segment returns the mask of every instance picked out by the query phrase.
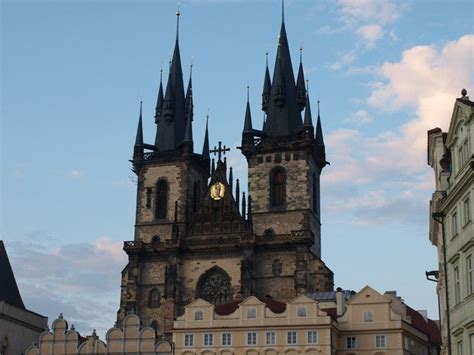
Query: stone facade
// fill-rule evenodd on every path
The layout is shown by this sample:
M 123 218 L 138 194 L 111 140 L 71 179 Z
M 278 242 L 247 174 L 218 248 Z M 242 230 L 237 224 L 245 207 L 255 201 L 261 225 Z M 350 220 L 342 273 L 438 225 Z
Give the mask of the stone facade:
M 439 128 L 428 131 L 428 163 L 434 169 L 436 190 L 433 194 L 430 206 L 430 211 L 432 218 L 430 225 L 430 241 L 438 247 L 439 266 L 438 285 L 437 290 L 440 301 L 441 319 L 443 339 L 443 354 L 457 354 L 474 352 L 474 228 L 472 221 L 473 217 L 474 181 L 474 102 L 470 101 L 467 92 L 463 89 L 461 98 L 456 99 L 448 132 L 444 134 Z

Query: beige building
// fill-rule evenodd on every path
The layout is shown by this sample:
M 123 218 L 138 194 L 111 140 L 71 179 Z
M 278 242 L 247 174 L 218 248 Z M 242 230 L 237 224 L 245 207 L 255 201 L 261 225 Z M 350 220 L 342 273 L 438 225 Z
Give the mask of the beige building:
M 448 133 L 443 133 L 439 128 L 428 131 L 428 163 L 434 169 L 436 189 L 430 204 L 430 212 L 433 218 L 430 223 L 430 241 L 438 247 L 439 264 L 438 293 L 440 301 L 441 319 L 443 339 L 443 354 L 474 354 L 474 230 L 472 222 L 472 215 L 474 191 L 474 102 L 470 101 L 464 88 L 461 96 L 455 102 Z
M 97 354 L 110 355 L 114 354 L 131 355 L 139 354 L 144 355 L 172 355 L 172 346 L 169 342 L 157 339 L 155 330 L 149 327 L 141 327 L 140 320 L 137 315 L 127 315 L 124 319 L 123 324 L 121 328 L 114 327 L 109 330 L 106 335 L 106 342 L 100 340 L 94 331 L 92 335 L 84 337 L 79 334 L 74 328 L 74 326 L 69 327 L 67 322 L 61 315 L 52 324 L 52 330 L 43 332 L 39 338 L 38 345 L 31 345 L 25 350 L 25 355 L 49 355 L 84 354 Z
M 334 300 L 318 301 L 304 295 L 298 296 L 288 303 L 281 303 L 269 298 L 259 299 L 253 296 L 224 305 L 213 305 L 201 299 L 196 300 L 185 307 L 185 313 L 174 322 L 173 337 L 176 355 L 192 355 L 287 354 L 388 354 L 437 354 L 440 337 L 436 323 L 428 319 L 424 314 L 409 308 L 393 291 L 382 295 L 367 286 L 347 300 L 341 291 L 335 292 Z
M 0 241 L 0 355 L 20 355 L 28 345 L 37 340 L 40 333 L 46 329 L 47 325 L 47 317 L 38 314 L 26 309 L 20 294 L 6 251 L 3 241 Z

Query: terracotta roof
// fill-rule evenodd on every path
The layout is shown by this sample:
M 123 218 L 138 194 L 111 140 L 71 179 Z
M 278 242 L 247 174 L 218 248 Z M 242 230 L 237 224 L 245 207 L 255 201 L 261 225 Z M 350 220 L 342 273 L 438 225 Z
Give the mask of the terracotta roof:
M 240 303 L 244 300 L 237 300 L 226 304 L 216 305 L 214 309 L 215 313 L 219 315 L 227 315 L 231 314 L 236 311 Z M 275 300 L 267 295 L 265 298 L 259 298 L 260 301 L 266 304 L 269 309 L 274 313 L 283 313 L 286 309 L 286 304 Z
M 21 309 L 25 309 L 13 272 L 4 246 L 3 241 L 0 240 L 0 301 L 4 301 L 9 304 L 16 307 Z
M 429 336 L 430 342 L 437 343 L 441 343 L 441 336 L 439 328 L 433 320 L 429 319 L 426 321 L 424 317 L 420 313 L 406 305 L 407 315 L 411 317 L 411 325 L 422 332 Z
M 333 320 L 337 319 L 338 315 L 337 314 L 337 308 L 328 308 L 326 309 L 322 309 L 323 311 L 327 313 L 327 315 L 331 317 Z

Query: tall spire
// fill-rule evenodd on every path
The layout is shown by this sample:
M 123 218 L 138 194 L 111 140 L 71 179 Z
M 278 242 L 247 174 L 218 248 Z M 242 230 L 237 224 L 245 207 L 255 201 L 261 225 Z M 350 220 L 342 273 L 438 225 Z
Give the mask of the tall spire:
M 140 101 L 140 109 L 138 125 L 137 130 L 136 138 L 135 143 L 135 147 L 142 147 L 143 145 L 143 137 L 142 118 L 142 101 Z
M 155 122 L 157 125 L 161 117 L 163 102 L 163 89 L 162 80 L 163 68 L 161 68 L 160 71 L 160 82 L 159 89 L 156 106 L 155 111 Z
M 320 102 L 318 99 L 318 114 L 317 118 L 316 135 L 315 139 L 317 145 L 324 146 L 324 141 L 323 137 L 321 121 L 320 116 Z
M 209 115 L 207 115 L 206 122 L 206 126 L 204 140 L 202 154 L 203 158 L 207 160 L 210 160 L 209 143 L 208 127 L 208 123 Z
M 271 92 L 271 83 L 269 71 L 268 66 L 268 50 L 266 53 L 266 66 L 264 79 L 264 83 L 262 95 L 262 110 L 266 112 L 267 112 L 269 105 L 269 100 Z
M 252 124 L 250 107 L 249 100 L 249 86 L 247 86 L 247 100 L 246 109 L 244 126 L 243 133 L 251 133 L 252 131 Z
M 183 141 L 186 127 L 185 120 L 185 100 L 182 68 L 181 63 L 179 44 L 179 24 L 180 12 L 178 7 L 177 16 L 177 30 L 174 50 L 170 65 L 169 75 L 163 102 L 161 116 L 165 119 L 160 119 L 158 127 L 157 147 L 159 151 L 174 150 Z
M 300 61 L 297 79 L 296 89 L 297 93 L 297 104 L 301 112 L 304 109 L 306 101 L 306 93 L 305 82 L 303 66 L 302 61 L 302 53 L 303 49 L 301 46 L 300 51 Z
M 192 70 L 193 66 L 191 63 L 190 70 L 190 76 L 186 95 L 185 102 L 185 117 L 186 127 L 185 136 L 183 142 L 193 142 L 192 128 L 193 114 L 193 103 L 192 80 Z
M 306 130 L 311 132 L 312 135 L 313 133 L 313 129 L 314 129 L 313 125 L 312 118 L 310 103 L 309 95 L 308 91 L 306 91 L 306 95 L 305 106 L 306 106 L 305 110 L 304 119 L 304 127 Z
M 297 131 L 302 125 L 301 116 L 301 111 L 297 104 L 297 99 L 296 86 L 287 37 L 284 19 L 284 3 L 282 0 L 282 20 L 277 53 L 274 70 L 269 103 L 267 114 L 266 133 L 270 136 L 286 136 L 291 135 Z

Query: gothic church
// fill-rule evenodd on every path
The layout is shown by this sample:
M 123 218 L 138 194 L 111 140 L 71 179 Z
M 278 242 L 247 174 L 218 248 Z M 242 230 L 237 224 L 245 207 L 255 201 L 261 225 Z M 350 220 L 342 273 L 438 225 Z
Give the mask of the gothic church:
M 260 298 L 268 296 L 285 303 L 297 295 L 317 291 L 333 290 L 333 273 L 321 259 L 320 210 L 320 174 L 326 164 L 324 143 L 319 114 L 314 128 L 301 59 L 295 81 L 284 20 L 282 19 L 278 48 L 272 80 L 267 66 L 265 70 L 262 98 L 262 109 L 267 116 L 261 130 L 253 128 L 249 102 L 246 108 L 240 149 L 248 163 L 248 194 L 241 193 L 238 179 L 234 181 L 232 169 L 227 167 L 225 152 L 229 149 L 220 144 L 210 151 L 207 125 L 202 152 L 196 153 L 193 140 L 193 94 L 191 77 L 185 92 L 181 62 L 178 32 L 165 91 L 160 83 L 155 113 L 157 132 L 154 144 L 145 144 L 143 140 L 141 108 L 132 162 L 137 178 L 136 222 L 134 240 L 124 242 L 124 249 L 130 259 L 122 273 L 121 298 L 117 319 L 119 325 L 130 311 L 136 313 L 145 325 L 150 325 L 163 334 L 169 333 L 174 319 L 183 312 L 184 306 L 199 297 L 215 304 L 224 304 L 252 294 Z

